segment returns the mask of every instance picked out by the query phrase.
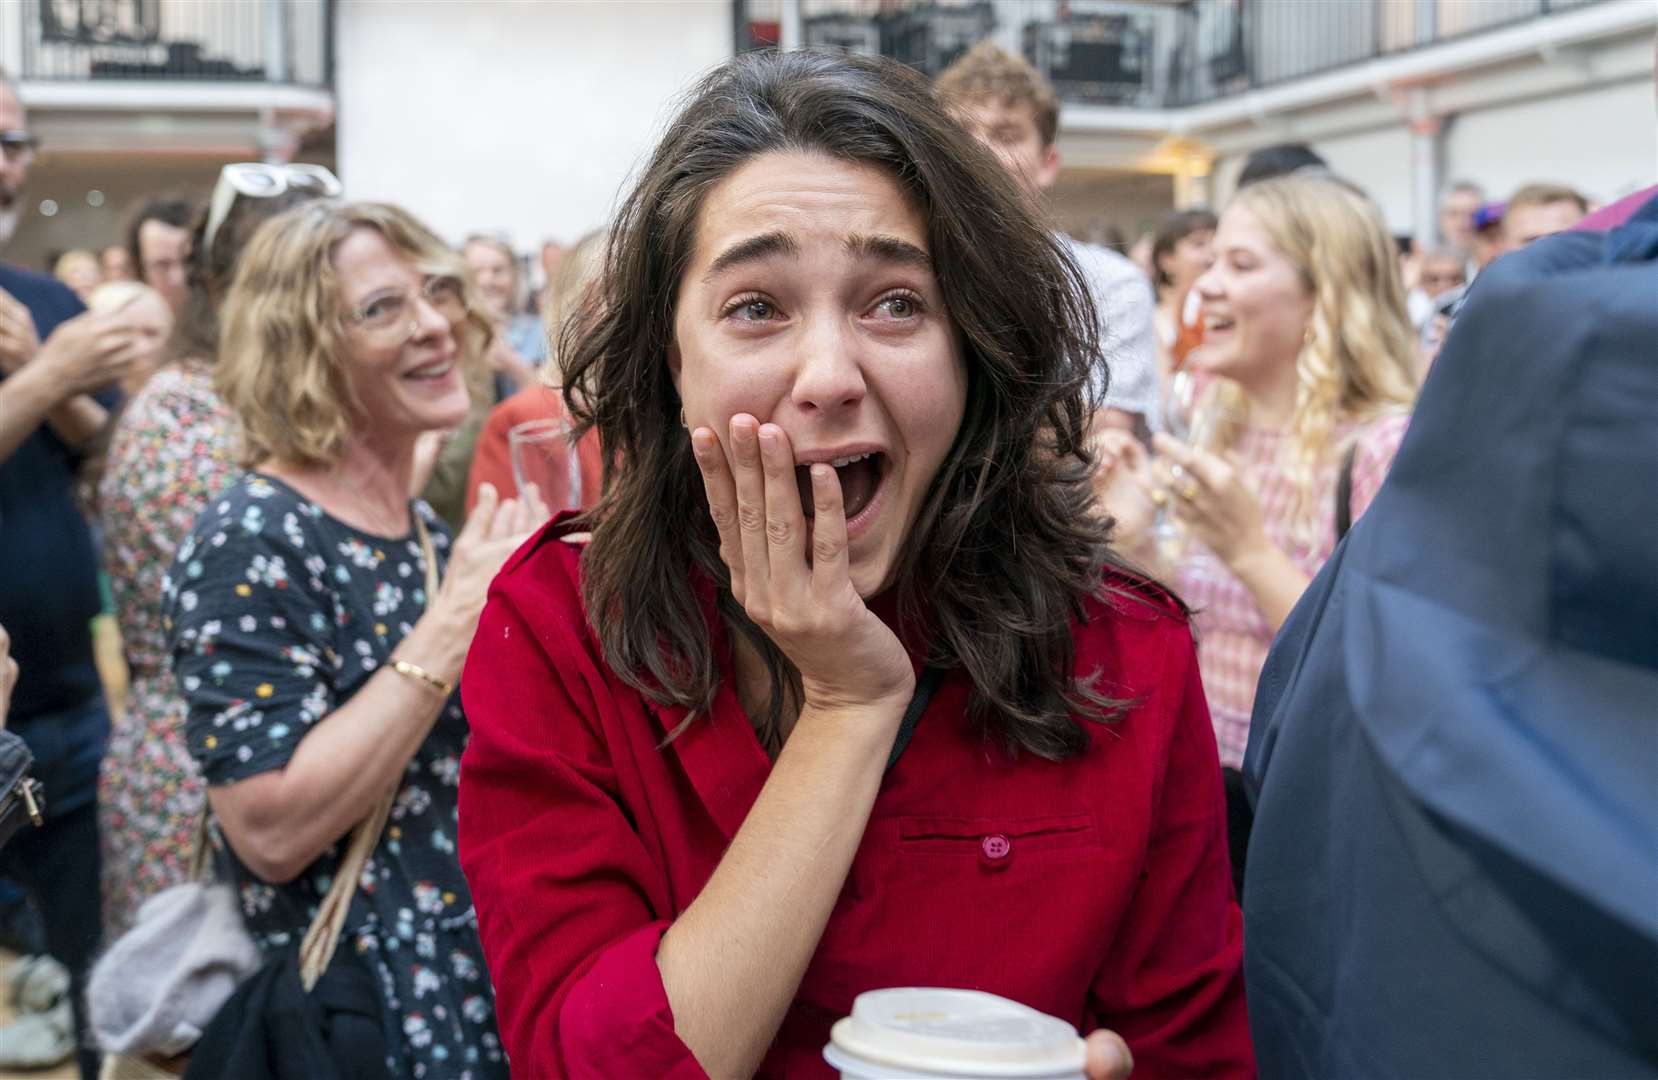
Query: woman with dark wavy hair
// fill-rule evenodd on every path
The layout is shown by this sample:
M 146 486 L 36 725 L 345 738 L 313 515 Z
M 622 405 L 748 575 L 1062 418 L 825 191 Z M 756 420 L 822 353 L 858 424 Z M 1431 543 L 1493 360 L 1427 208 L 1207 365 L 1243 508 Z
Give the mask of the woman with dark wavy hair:
M 825 1076 L 828 1030 L 863 990 L 908 985 L 987 989 L 1090 1029 L 1090 1077 L 1126 1076 L 1130 1055 L 1150 1075 L 1252 1075 L 1240 976 L 1241 928 L 1229 881 L 1216 755 L 1183 610 L 1111 555 L 1105 523 L 1091 513 L 1085 435 L 1093 313 L 1077 271 L 995 162 L 947 118 L 920 77 L 891 62 L 809 52 L 738 56 L 702 81 L 656 150 L 618 217 L 599 290 L 565 335 L 567 405 L 607 446 L 606 494 L 590 514 L 561 518 L 506 565 L 483 615 L 462 686 L 473 734 L 462 768 L 460 842 L 514 1070 L 530 1076 Z

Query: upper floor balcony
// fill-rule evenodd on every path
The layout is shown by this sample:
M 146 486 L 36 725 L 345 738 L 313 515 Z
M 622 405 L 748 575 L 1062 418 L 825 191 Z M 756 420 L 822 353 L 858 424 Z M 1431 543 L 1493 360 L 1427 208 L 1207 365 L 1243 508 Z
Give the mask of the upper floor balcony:
M 234 3 L 175 0 L 15 0 L 9 5 L 18 54 L 13 69 L 25 81 L 267 83 L 325 90 L 332 84 L 332 3 L 321 0 L 243 0 Z
M 976 41 L 988 36 L 1021 53 L 1049 78 L 1065 104 L 1166 109 L 1195 105 L 1528 23 L 1600 3 L 1606 0 L 931 0 L 909 3 L 886 0 L 737 0 L 739 49 L 777 43 L 836 46 L 893 57 L 934 76 Z
M 124 153 L 145 152 L 285 157 L 334 122 L 333 0 L 6 0 L 0 3 L 0 63 L 19 80 L 31 121 L 56 152 Z

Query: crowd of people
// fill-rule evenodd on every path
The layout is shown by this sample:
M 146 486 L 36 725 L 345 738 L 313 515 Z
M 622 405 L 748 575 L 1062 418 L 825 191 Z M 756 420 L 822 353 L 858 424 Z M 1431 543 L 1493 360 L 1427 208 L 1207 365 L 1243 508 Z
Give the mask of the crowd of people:
M 1546 786 L 1444 798 L 1470 759 L 1421 765 L 1400 733 L 1422 695 L 1350 692 L 1351 718 L 1299 674 L 1411 684 L 1415 642 L 1382 645 L 1327 611 L 1368 558 L 1410 561 L 1408 521 L 1467 558 L 1452 490 L 1412 503 L 1412 448 L 1455 430 L 1470 367 L 1529 283 L 1527 267 L 1628 266 L 1630 278 L 1597 286 L 1608 305 L 1651 284 L 1658 209 L 1635 197 L 1598 212 L 1562 184 L 1527 184 L 1502 204 L 1467 182 L 1446 192 L 1437 235 L 1401 245 L 1361 186 L 1293 144 L 1252 156 L 1224 208 L 1173 211 L 1125 254 L 1056 231 L 1043 201 L 1059 174 L 1058 97 L 1029 63 L 985 42 L 929 83 L 899 64 L 811 50 L 739 56 L 694 88 L 609 223 L 566 249 L 544 249 L 538 290 L 508 239 L 480 232 L 451 245 L 399 206 L 347 201 L 331 172 L 309 165 L 228 165 L 205 202 L 158 198 L 136 210 L 124 244 L 62 255 L 49 278 L 0 263 L 0 715 L 31 747 L 46 817 L 0 852 L 13 948 L 12 1000 L 38 1003 L 0 1034 L 0 1066 L 46 1066 L 74 1054 L 85 1080 L 99 1075 L 493 1077 L 829 1075 L 823 1047 L 859 992 L 898 985 L 984 989 L 1069 1021 L 1087 1036 L 1087 1076 L 1450 1076 L 1550 1044 L 1503 1075 L 1633 1075 L 1658 1069 L 1658 1046 L 1636 1000 L 1658 971 L 1658 929 L 1627 890 L 1655 884 L 1650 813 L 1617 889 L 1584 856 L 1557 875 L 1521 850 Z M 1536 1000 L 1512 991 L 1410 1008 L 1437 963 L 1465 974 L 1452 928 L 1419 968 L 1388 970 L 1379 938 L 1415 928 L 1331 912 L 1344 880 L 1384 889 L 1376 869 L 1352 865 L 1403 805 L 1439 848 L 1413 850 L 1447 897 L 1471 881 L 1475 908 L 1447 913 L 1411 893 L 1398 850 L 1373 855 L 1420 922 L 1514 918 L 1515 982 L 1565 969 Z M 1584 595 L 1658 597 L 1630 566 L 1658 516 L 1610 535 L 1580 506 Z M 1585 678 L 1614 715 L 1651 687 L 1654 636 L 1635 620 L 1621 636 L 1586 627 L 1571 641 L 1633 668 Z M 35 150 L 15 88 L 0 74 L 0 212 L 22 191 Z M 1636 305 L 1562 350 L 1593 370 L 1653 327 Z M 1653 739 L 1628 724 L 1599 735 L 1570 783 L 1592 785 Z M 1619 412 L 1622 480 L 1651 482 L 1651 409 Z M 111 702 L 86 627 L 107 606 L 119 628 L 127 674 Z M 568 467 L 527 474 L 519 444 L 550 428 Z M 221 889 L 222 920 L 178 916 L 188 890 Z M 1365 731 L 1408 782 L 1346 757 Z M 1596 923 L 1536 899 L 1543 888 L 1592 897 Z M 1614 774 L 1615 810 L 1638 819 L 1640 783 Z M 1653 376 L 1620 368 L 1624 397 L 1653 405 Z M 1364 777 L 1339 791 L 1319 766 L 1327 758 Z M 1454 655 L 1470 684 L 1485 655 L 1471 645 Z M 1516 387 L 1559 362 L 1514 362 Z M 1573 963 L 1612 941 L 1629 959 Z

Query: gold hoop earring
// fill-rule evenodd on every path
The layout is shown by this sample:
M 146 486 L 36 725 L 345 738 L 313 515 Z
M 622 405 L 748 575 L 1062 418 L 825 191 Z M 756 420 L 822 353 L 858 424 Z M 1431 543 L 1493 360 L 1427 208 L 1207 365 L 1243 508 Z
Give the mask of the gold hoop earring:
M 681 426 L 687 430 L 689 430 L 689 426 L 683 406 L 680 411 L 680 418 Z

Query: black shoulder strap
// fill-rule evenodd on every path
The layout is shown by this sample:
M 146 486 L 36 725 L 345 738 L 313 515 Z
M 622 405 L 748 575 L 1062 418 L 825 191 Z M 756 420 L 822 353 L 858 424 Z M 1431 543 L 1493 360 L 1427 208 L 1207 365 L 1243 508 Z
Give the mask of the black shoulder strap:
M 915 691 L 902 719 L 886 768 L 889 773 L 903 754 L 912 738 L 916 724 L 943 678 L 945 669 L 928 665 L 918 679 Z
M 1349 531 L 1352 525 L 1351 507 L 1353 476 L 1357 446 L 1356 441 L 1347 448 L 1342 460 L 1336 492 L 1335 523 L 1335 535 L 1338 544 Z

